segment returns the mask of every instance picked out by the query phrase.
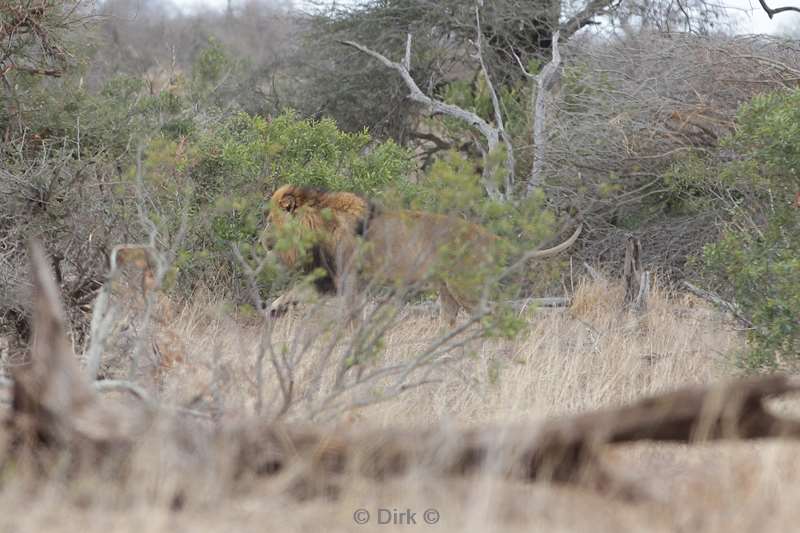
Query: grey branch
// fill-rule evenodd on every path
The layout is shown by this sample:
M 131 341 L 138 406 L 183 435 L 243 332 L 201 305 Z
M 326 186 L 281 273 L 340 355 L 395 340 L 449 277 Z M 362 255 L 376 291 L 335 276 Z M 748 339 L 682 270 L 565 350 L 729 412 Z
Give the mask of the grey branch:
M 527 188 L 527 194 L 530 195 L 534 190 L 542 185 L 542 178 L 546 147 L 546 135 L 545 131 L 546 115 L 546 99 L 548 91 L 555 86 L 560 73 L 561 56 L 559 50 L 559 31 L 555 31 L 552 38 L 552 61 L 544 66 L 541 72 L 536 76 L 537 84 L 536 96 L 534 102 L 534 127 L 533 131 L 534 155 L 531 173 Z
M 495 117 L 496 128 L 502 140 L 506 147 L 506 161 L 507 173 L 505 181 L 505 192 L 506 198 L 510 198 L 515 180 L 515 160 L 512 144 L 505 130 L 500 104 L 497 94 L 486 66 L 483 58 L 482 41 L 482 34 L 479 11 L 479 7 L 475 5 L 475 13 L 477 34 L 476 39 L 477 53 L 483 75 L 490 93 L 492 103 Z M 490 179 L 490 176 L 484 176 L 485 179 Z M 490 170 L 488 166 L 485 166 L 485 170 Z
M 457 106 L 440 101 L 429 97 L 422 92 L 404 65 L 390 60 L 381 54 L 353 41 L 339 41 L 340 43 L 354 48 L 376 59 L 388 68 L 396 70 L 401 76 L 410 92 L 409 97 L 410 99 L 427 107 L 434 113 L 444 114 L 461 120 L 480 131 L 486 139 L 490 153 L 500 144 L 500 131 L 488 123 L 475 113 L 463 109 Z M 485 186 L 489 195 L 497 200 L 501 195 L 494 185 L 487 182 Z M 406 49 L 408 54 L 410 49 L 410 40 L 408 40 Z
M 784 12 L 791 11 L 800 12 L 800 7 L 786 6 L 773 9 L 769 8 L 764 0 L 759 0 L 759 2 L 764 11 L 766 12 L 770 19 L 772 19 L 774 15 Z
M 561 31 L 566 39 L 582 28 L 588 25 L 595 24 L 594 17 L 600 14 L 614 3 L 614 0 L 591 0 L 585 8 L 576 14 L 560 27 Z
M 404 61 L 403 65 L 406 70 L 410 72 L 411 54 L 411 47 L 412 37 L 411 33 L 408 33 L 407 36 L 405 52 Z
M 693 294 L 701 298 L 714 304 L 720 308 L 728 312 L 746 328 L 753 328 L 754 326 L 752 322 L 745 316 L 736 304 L 723 300 L 721 297 L 714 293 L 696 286 L 685 280 L 683 284 L 686 289 Z

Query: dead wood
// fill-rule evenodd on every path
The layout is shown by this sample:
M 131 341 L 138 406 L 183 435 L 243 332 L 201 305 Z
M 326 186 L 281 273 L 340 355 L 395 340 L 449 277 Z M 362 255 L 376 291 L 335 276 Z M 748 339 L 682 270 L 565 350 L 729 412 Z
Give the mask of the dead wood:
M 121 417 L 108 406 L 102 405 L 93 389 L 80 370 L 65 333 L 65 319 L 57 288 L 49 270 L 48 263 L 40 243 L 32 243 L 29 252 L 32 263 L 33 289 L 33 340 L 29 357 L 25 363 L 12 368 L 13 390 L 12 412 L 9 424 L 17 441 L 33 445 L 43 445 L 47 448 L 69 448 L 73 451 L 95 455 L 129 440 L 131 417 Z
M 763 399 L 800 390 L 800 380 L 783 376 L 769 376 L 739 381 L 719 386 L 688 388 L 644 399 L 634 404 L 553 419 L 542 423 L 448 431 L 440 428 L 413 430 L 386 429 L 334 434 L 299 428 L 271 426 L 245 428 L 236 439 L 240 444 L 239 472 L 277 472 L 298 458 L 308 461 L 312 471 L 318 475 L 352 472 L 378 479 L 401 475 L 417 470 L 434 475 L 465 475 L 485 473 L 531 481 L 542 480 L 589 485 L 604 491 L 625 489 L 628 496 L 636 496 L 604 469 L 597 452 L 605 445 L 644 440 L 690 442 L 724 439 L 750 439 L 800 436 L 800 422 L 776 417 L 764 408 Z
M 537 87 L 533 101 L 533 113 L 534 123 L 533 132 L 534 154 L 530 177 L 527 186 L 527 195 L 529 196 L 538 188 L 542 187 L 544 179 L 545 156 L 547 152 L 547 137 L 545 127 L 547 116 L 547 101 L 553 88 L 557 86 L 561 71 L 561 56 L 559 50 L 559 32 L 555 31 L 552 38 L 552 60 L 544 66 L 539 74 L 533 77 L 536 81 Z
M 631 404 L 551 419 L 543 422 L 461 430 L 436 427 L 413 429 L 324 430 L 298 425 L 268 423 L 262 420 L 220 425 L 215 432 L 197 426 L 183 443 L 180 431 L 169 432 L 159 438 L 162 445 L 186 454 L 197 454 L 198 448 L 210 451 L 192 459 L 212 470 L 216 460 L 229 463 L 230 481 L 268 475 L 299 466 L 303 473 L 295 488 L 299 496 L 318 494 L 346 471 L 379 480 L 419 470 L 434 475 L 492 474 L 532 481 L 545 480 L 588 485 L 607 493 L 625 488 L 627 496 L 637 495 L 604 470 L 597 453 L 605 445 L 644 440 L 690 442 L 720 439 L 800 438 L 800 421 L 775 416 L 765 408 L 764 399 L 800 390 L 800 378 L 775 375 L 735 381 L 729 384 L 691 387 L 650 397 Z M 69 457 L 90 457 L 89 466 L 101 459 L 124 465 L 129 452 L 144 434 L 142 423 L 152 419 L 152 411 L 137 420 L 135 410 L 113 411 L 98 395 L 78 366 L 64 335 L 64 320 L 56 289 L 40 245 L 31 245 L 35 302 L 33 343 L 28 364 L 15 368 L 13 406 L 7 426 L 15 442 L 29 450 L 50 449 L 66 451 Z M 176 417 L 174 426 L 187 422 Z
M 406 66 L 410 53 L 410 36 L 406 44 L 405 60 L 403 64 L 391 61 L 385 56 L 354 41 L 340 41 L 341 44 L 354 48 L 378 60 L 386 67 L 397 71 L 401 76 L 409 91 L 408 98 L 427 107 L 434 114 L 441 114 L 453 117 L 468 124 L 479 131 L 486 140 L 488 151 L 484 151 L 484 169 L 482 178 L 483 186 L 490 197 L 497 200 L 503 198 L 503 194 L 499 190 L 489 174 L 493 165 L 489 165 L 488 155 L 495 152 L 503 141 L 507 154 L 507 165 L 511 165 L 513 161 L 513 149 L 501 124 L 495 127 L 473 112 L 428 96 L 419 88 Z M 509 190 L 504 194 L 510 194 Z M 509 178 L 513 183 L 513 178 Z
M 775 8 L 773 9 L 768 6 L 764 0 L 758 0 L 763 10 L 766 12 L 770 19 L 771 19 L 777 14 L 784 12 L 791 11 L 800 12 L 800 7 L 788 6 Z
M 692 284 L 687 281 L 684 281 L 683 285 L 692 294 L 712 303 L 721 309 L 728 312 L 741 324 L 746 328 L 754 328 L 753 323 L 746 317 L 742 313 L 738 306 L 733 303 L 724 300 L 716 294 L 710 291 L 703 289 Z
M 641 257 L 641 245 L 640 240 L 630 235 L 626 241 L 626 248 L 623 269 L 623 275 L 625 290 L 624 300 L 626 308 L 638 313 L 646 311 L 647 304 L 646 300 L 649 287 L 649 272 L 642 270 Z

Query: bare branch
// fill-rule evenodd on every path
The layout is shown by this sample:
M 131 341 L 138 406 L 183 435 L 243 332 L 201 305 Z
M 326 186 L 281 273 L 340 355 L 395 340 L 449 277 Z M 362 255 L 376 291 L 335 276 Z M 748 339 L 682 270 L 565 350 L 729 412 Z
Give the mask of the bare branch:
M 800 7 L 786 6 L 773 9 L 768 7 L 765 0 L 759 0 L 760 5 L 770 18 L 771 19 L 777 14 L 784 12 L 792 11 L 800 13 Z
M 753 324 L 749 319 L 744 316 L 738 306 L 733 303 L 724 300 L 716 294 L 712 292 L 696 286 L 685 280 L 683 284 L 689 292 L 699 297 L 716 305 L 720 308 L 731 313 L 732 316 L 746 328 L 754 328 Z
M 143 253 L 152 255 L 148 246 L 123 244 L 113 247 L 110 256 L 110 270 L 106 281 L 103 285 L 96 298 L 93 306 L 90 327 L 90 341 L 83 358 L 86 362 L 86 373 L 90 380 L 96 380 L 100 367 L 103 353 L 106 347 L 106 343 L 111 332 L 119 311 L 116 306 L 110 305 L 110 299 L 113 285 L 119 274 L 119 267 L 118 262 L 121 251 L 135 248 L 141 249 Z
M 403 65 L 406 70 L 410 72 L 411 52 L 411 48 L 412 34 L 408 32 L 407 36 L 405 52 L 404 61 Z
M 527 187 L 527 196 L 543 184 L 543 172 L 546 149 L 546 135 L 545 131 L 546 121 L 546 101 L 547 93 L 555 84 L 559 76 L 561 58 L 559 50 L 559 32 L 557 31 L 553 34 L 552 43 L 552 59 L 536 77 L 537 83 L 537 89 L 534 101 L 534 128 L 533 132 L 534 152 L 533 163 L 530 177 Z
M 560 31 L 566 40 L 579 30 L 588 25 L 597 24 L 593 19 L 604 12 L 608 8 L 614 4 L 614 0 L 591 0 L 584 9 L 576 14 L 560 27 Z
M 95 382 L 94 387 L 98 392 L 126 392 L 132 395 L 146 404 L 150 406 L 154 405 L 150 397 L 145 390 L 134 383 L 128 381 L 118 380 L 101 380 Z
M 463 109 L 457 106 L 440 101 L 429 97 L 422 92 L 404 65 L 390 60 L 381 54 L 353 41 L 339 41 L 340 43 L 354 48 L 376 59 L 388 68 L 396 70 L 401 76 L 410 92 L 409 99 L 428 107 L 434 114 L 438 113 L 450 116 L 463 121 L 480 131 L 485 138 L 490 152 L 498 147 L 500 140 L 500 131 L 488 123 L 475 113 Z M 484 179 L 484 185 L 490 197 L 499 200 L 502 196 L 495 185 Z M 407 51 L 411 45 L 407 40 Z
M 793 377 L 768 376 L 705 387 L 689 387 L 653 396 L 622 406 L 551 419 L 540 423 L 482 427 L 460 431 L 433 427 L 409 430 L 318 431 L 289 426 L 257 426 L 244 435 L 228 434 L 227 440 L 249 442 L 250 453 L 242 456 L 263 457 L 266 451 L 278 466 L 285 467 L 292 461 L 325 451 L 325 461 L 314 462 L 317 475 L 341 473 L 342 464 L 364 476 L 383 479 L 404 475 L 418 467 L 437 476 L 460 476 L 478 473 L 534 481 L 544 480 L 581 485 L 603 491 L 626 489 L 621 495 L 631 498 L 638 497 L 635 485 L 627 484 L 605 469 L 598 453 L 604 445 L 641 441 L 697 442 L 725 439 L 800 438 L 800 421 L 775 415 L 768 411 L 764 403 L 767 399 L 800 390 L 800 381 Z M 406 388 L 427 383 L 425 378 L 406 384 Z M 362 453 L 366 446 L 372 453 Z
M 513 150 L 513 146 L 505 130 L 500 103 L 495 89 L 483 58 L 482 41 L 482 31 L 480 21 L 479 7 L 476 4 L 475 9 L 476 28 L 477 32 L 476 38 L 477 54 L 483 75 L 490 93 L 495 119 L 496 129 L 506 148 L 506 162 L 505 195 L 507 199 L 511 197 L 515 180 L 515 162 Z M 485 176 L 486 180 L 491 177 Z M 485 170 L 489 170 L 485 166 Z
M 122 436 L 122 423 L 116 419 L 97 402 L 97 397 L 88 380 L 82 375 L 65 333 L 64 314 L 57 287 L 49 269 L 43 248 L 37 241 L 30 244 L 30 256 L 32 264 L 34 295 L 34 335 L 28 364 L 12 367 L 14 384 L 13 401 L 14 421 L 20 421 L 17 430 L 26 433 L 28 438 L 62 445 L 79 439 L 89 443 L 101 444 Z

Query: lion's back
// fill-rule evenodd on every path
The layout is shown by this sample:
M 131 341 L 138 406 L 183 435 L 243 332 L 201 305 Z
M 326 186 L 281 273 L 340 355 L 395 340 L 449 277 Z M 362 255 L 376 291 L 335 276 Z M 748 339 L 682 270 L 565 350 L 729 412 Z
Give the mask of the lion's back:
M 493 262 L 498 238 L 481 226 L 447 215 L 406 210 L 386 211 L 371 219 L 365 236 L 371 269 L 384 277 L 391 277 L 408 282 L 420 281 L 437 269 L 466 268 L 476 268 Z

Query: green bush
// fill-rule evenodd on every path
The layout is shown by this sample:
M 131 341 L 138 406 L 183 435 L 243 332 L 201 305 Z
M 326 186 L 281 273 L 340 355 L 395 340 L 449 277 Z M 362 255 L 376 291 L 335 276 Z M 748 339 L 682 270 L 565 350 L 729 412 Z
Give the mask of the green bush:
M 709 278 L 726 297 L 736 302 L 754 326 L 748 333 L 749 349 L 743 361 L 747 367 L 760 368 L 800 362 L 800 210 L 794 204 L 795 195 L 800 191 L 800 90 L 759 95 L 739 110 L 737 132 L 724 142 L 722 149 L 728 153 L 728 162 L 715 166 L 703 166 L 697 158 L 682 164 L 675 180 L 683 190 L 697 189 L 694 195 L 706 206 L 710 205 L 709 198 L 721 199 L 724 227 L 723 237 L 717 242 L 706 246 L 702 259 Z
M 506 302 L 553 287 L 560 272 L 557 262 L 537 262 L 520 266 L 518 270 L 501 275 L 509 264 L 526 252 L 537 248 L 554 237 L 556 226 L 556 216 L 545 204 L 544 194 L 540 191 L 528 197 L 511 202 L 493 200 L 487 196 L 481 184 L 481 178 L 474 164 L 457 151 L 451 151 L 434 163 L 429 172 L 419 183 L 406 185 L 401 191 L 390 191 L 386 196 L 387 203 L 417 210 L 446 214 L 479 224 L 500 238 L 492 249 L 499 259 L 489 271 L 453 271 L 452 264 L 457 264 L 459 256 L 476 252 L 464 248 L 456 240 L 451 247 L 442 251 L 444 266 L 449 276 L 457 276 L 455 285 L 473 287 L 475 291 L 481 291 L 489 280 L 500 279 L 500 283 L 490 283 L 491 299 L 496 302 Z M 484 323 L 489 334 L 513 335 L 525 324 L 509 305 L 497 305 Z
M 525 249 L 552 237 L 556 220 L 553 212 L 545 208 L 544 195 L 540 192 L 514 202 L 493 200 L 487 196 L 481 184 L 481 179 L 474 164 L 458 152 L 452 151 L 435 162 L 427 176 L 416 185 L 406 187 L 404 203 L 414 209 L 448 214 L 460 217 L 482 225 L 520 250 Z
M 236 271 L 231 269 L 231 245 L 235 243 L 248 255 L 257 255 L 261 252 L 255 244 L 262 229 L 269 196 L 280 184 L 288 183 L 351 191 L 372 196 L 390 186 L 401 187 L 412 163 L 409 153 L 392 142 L 374 145 L 367 132 L 353 134 L 342 132 L 332 120 L 302 120 L 294 112 L 287 112 L 271 120 L 241 112 L 197 131 L 183 142 L 159 137 L 149 142 L 144 165 L 145 182 L 157 195 L 158 211 L 163 214 L 160 224 L 168 232 L 174 232 L 184 211 L 189 212 L 188 231 L 184 247 L 187 251 L 179 256 L 180 281 L 191 286 L 201 282 L 227 286 L 237 295 L 241 281 Z M 275 278 L 275 269 L 267 269 L 263 280 L 266 284 Z

